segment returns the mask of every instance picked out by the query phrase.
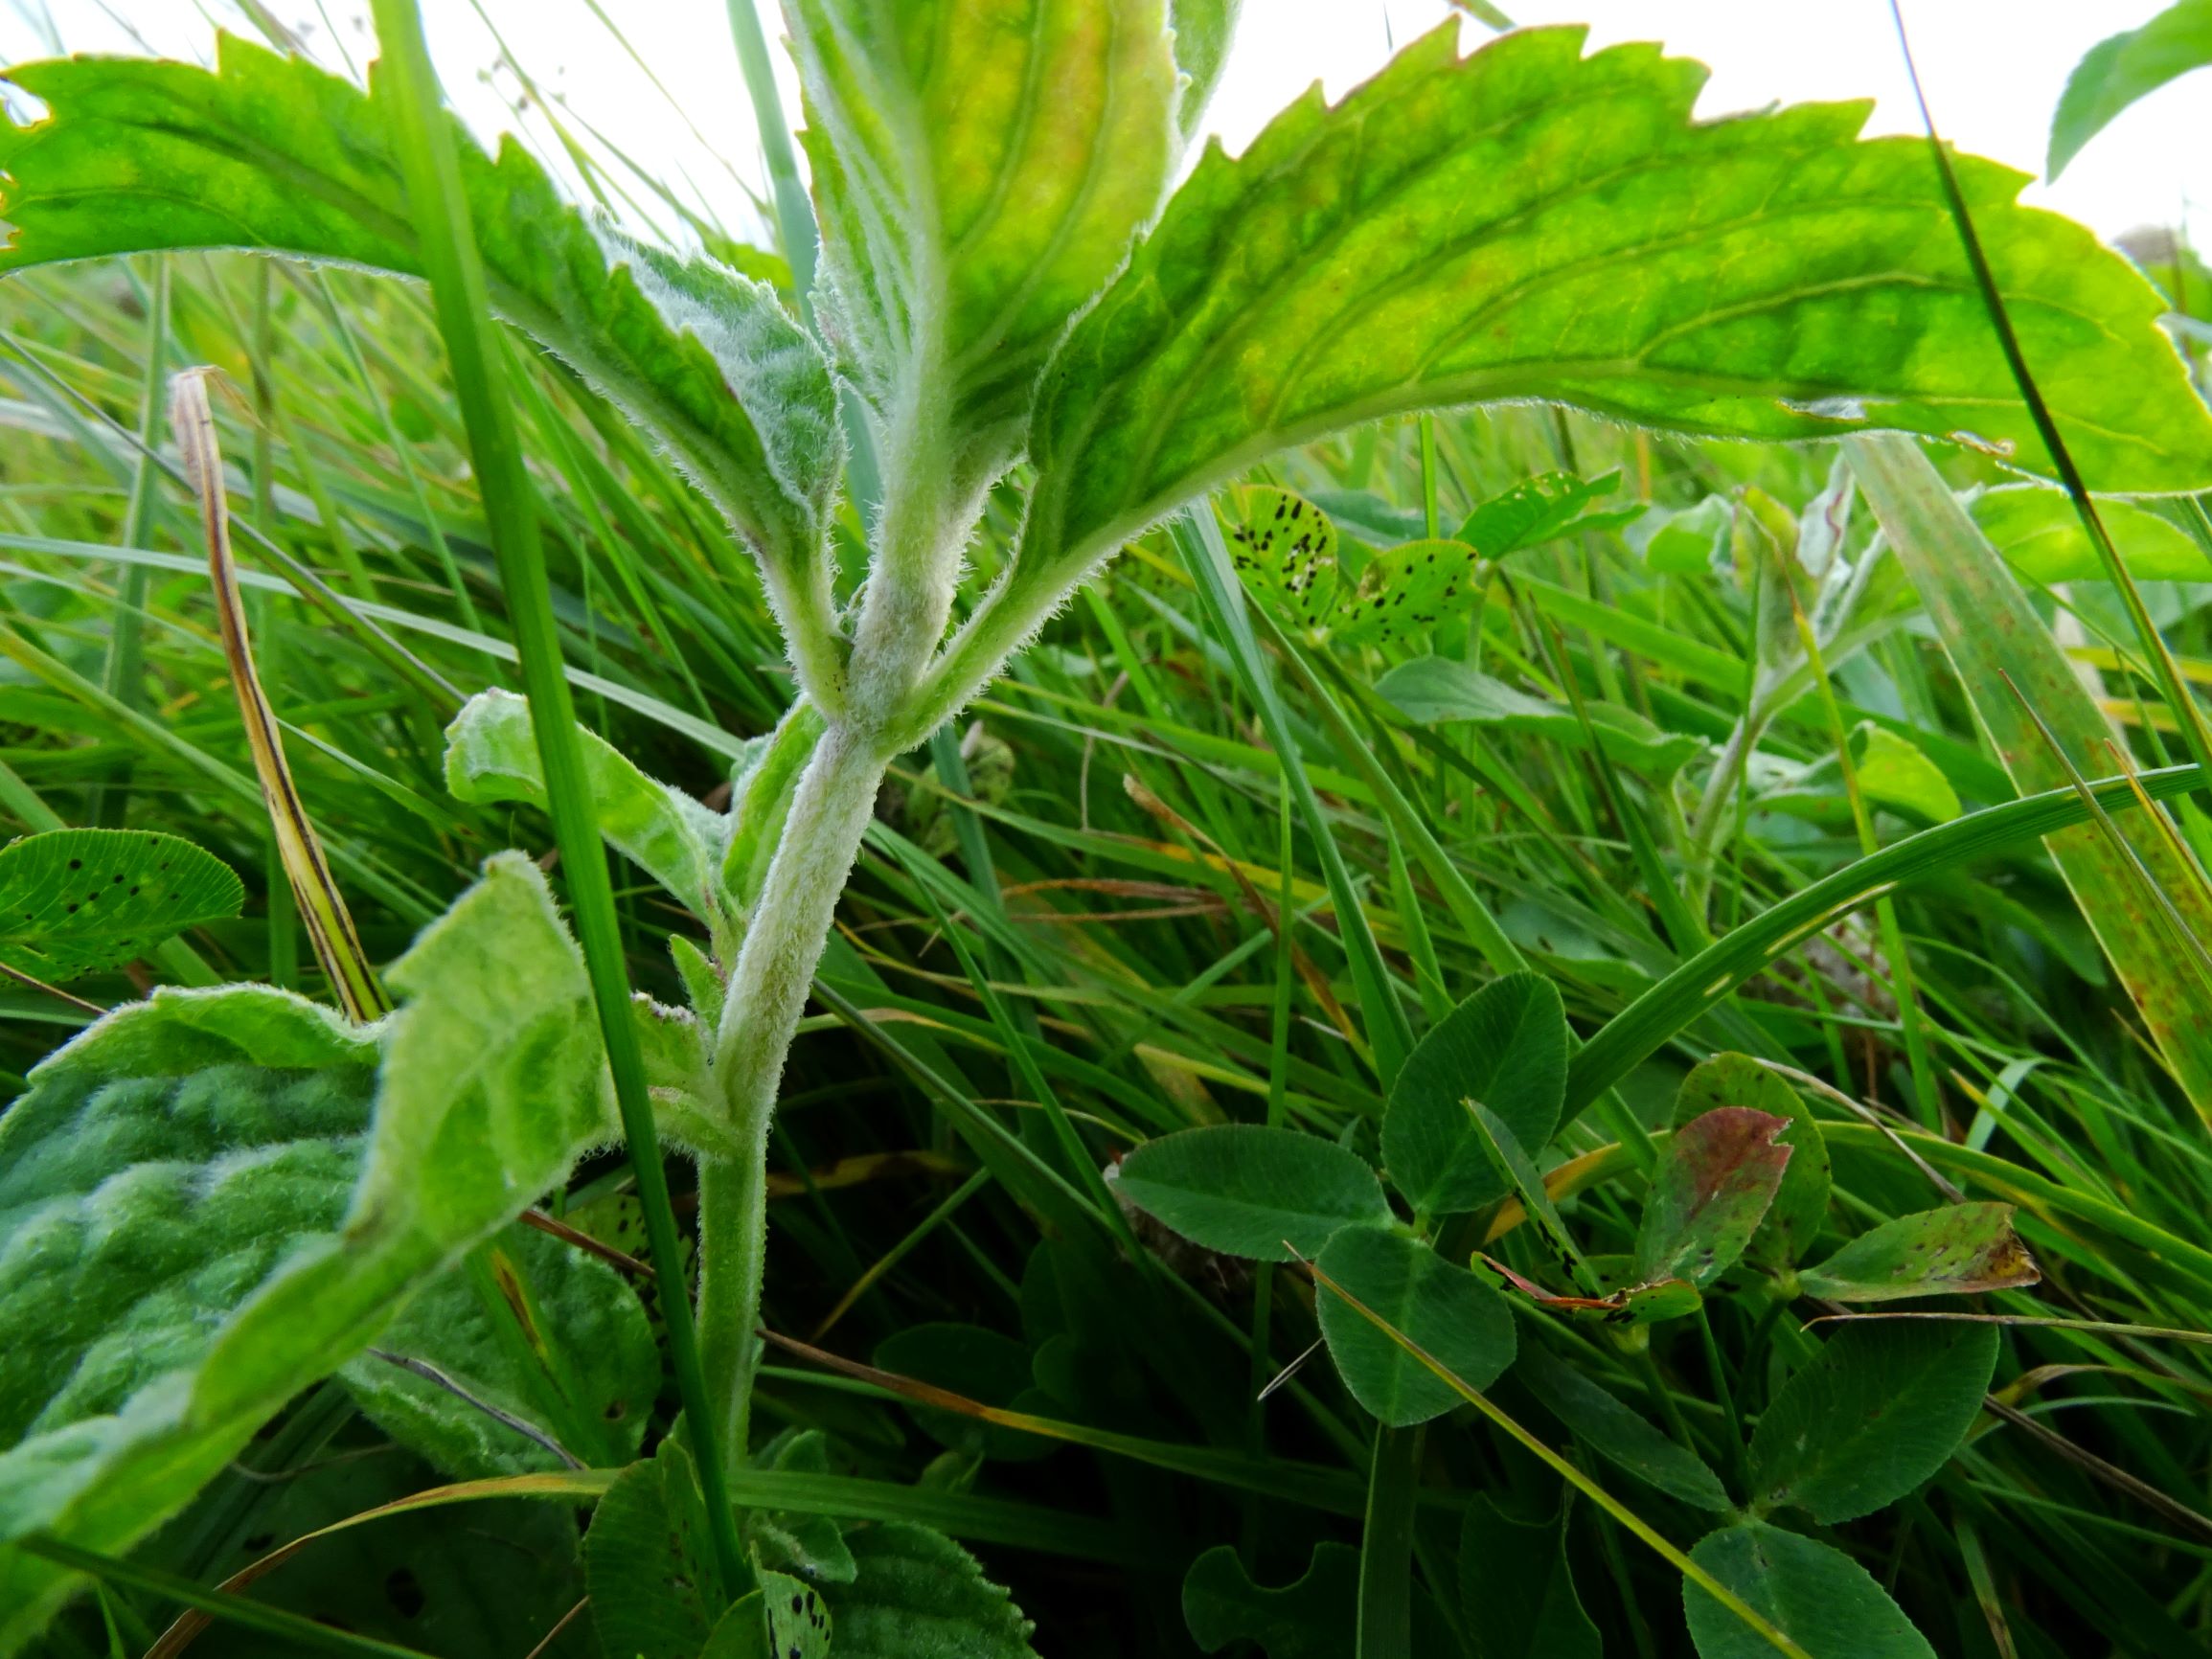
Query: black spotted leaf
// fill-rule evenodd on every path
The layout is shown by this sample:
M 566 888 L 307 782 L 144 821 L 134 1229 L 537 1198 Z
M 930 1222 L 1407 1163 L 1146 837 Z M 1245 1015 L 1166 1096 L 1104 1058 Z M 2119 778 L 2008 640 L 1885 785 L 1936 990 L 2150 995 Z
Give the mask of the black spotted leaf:
M 1307 1569 L 1295 1581 L 1277 1589 L 1256 1584 L 1233 1548 L 1220 1544 L 1202 1553 L 1186 1572 L 1181 1598 L 1185 1624 L 1200 1650 L 1212 1654 L 1241 1640 L 1256 1644 L 1268 1659 L 1336 1659 L 1355 1650 L 1359 1553 L 1348 1545 L 1327 1541 L 1316 1545 Z
M 96 1551 L 122 1552 L 183 1505 L 294 1393 L 359 1352 L 405 1302 L 558 1180 L 581 1149 L 610 1137 L 611 1109 L 588 981 L 539 870 L 520 854 L 502 854 L 388 974 L 404 1005 L 371 1034 L 284 991 L 253 987 L 172 992 L 112 1012 L 33 1071 L 29 1087 L 0 1125 L 0 1540 L 40 1529 Z M 0 1548 L 0 1652 L 34 1635 L 67 1588 L 67 1576 L 43 1560 Z
M 857 1571 L 852 1583 L 825 1586 L 821 1594 L 834 1624 L 836 1659 L 1038 1659 L 1028 1640 L 1034 1626 L 1012 1602 L 1006 1591 L 989 1581 L 975 1559 L 956 1542 L 932 1529 L 905 1523 L 881 1523 L 855 1530 L 848 1537 Z
M 1759 1421 L 1749 1451 L 1750 1496 L 1762 1510 L 1790 1505 L 1804 1509 L 1824 1525 L 1851 1520 L 1892 1503 L 1936 1473 L 1959 1446 L 1980 1410 L 1997 1357 L 2000 1334 L 1995 1326 L 1960 1322 L 1868 1321 L 1846 1325 L 1779 1392 Z
M 1273 487 L 1248 486 L 1230 493 L 1223 512 L 1226 538 L 1234 565 L 1247 589 L 1292 625 L 1311 637 L 1326 631 L 1335 611 L 1340 578 L 1336 528 L 1319 509 L 1296 494 Z
M 130 830 L 67 829 L 22 837 L 0 849 L 0 963 L 45 982 L 57 983 L 128 963 L 185 928 L 237 916 L 243 902 L 243 886 L 229 866 L 191 842 L 158 832 Z
M 1472 606 L 1479 596 L 1479 555 L 1463 541 L 1438 538 L 1409 541 L 1379 552 L 1370 559 L 1355 591 L 1340 595 L 1331 637 L 1344 645 L 1400 646 L 1426 641 L 1443 622 Z
M 1691 1553 L 1692 1560 L 1816 1659 L 1935 1659 L 1935 1651 L 1867 1569 L 1832 1546 L 1754 1520 L 1710 1533 Z M 1700 1659 L 1772 1659 L 1774 1646 L 1701 1587 L 1685 1577 L 1683 1609 Z

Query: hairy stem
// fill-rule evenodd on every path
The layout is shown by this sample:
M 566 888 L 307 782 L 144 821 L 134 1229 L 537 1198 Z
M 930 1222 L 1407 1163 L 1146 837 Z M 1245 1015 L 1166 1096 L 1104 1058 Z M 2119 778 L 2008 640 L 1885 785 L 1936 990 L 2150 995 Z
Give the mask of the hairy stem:
M 700 1280 L 698 1313 L 702 1353 L 721 1444 L 733 1467 L 745 1460 L 766 1232 L 765 1171 L 769 1133 L 781 1074 L 832 922 L 836 904 L 865 832 L 889 756 L 845 725 L 826 730 L 800 783 L 730 980 L 719 1023 L 715 1065 L 718 1089 L 741 1148 L 735 1158 L 703 1162 L 700 1170 Z

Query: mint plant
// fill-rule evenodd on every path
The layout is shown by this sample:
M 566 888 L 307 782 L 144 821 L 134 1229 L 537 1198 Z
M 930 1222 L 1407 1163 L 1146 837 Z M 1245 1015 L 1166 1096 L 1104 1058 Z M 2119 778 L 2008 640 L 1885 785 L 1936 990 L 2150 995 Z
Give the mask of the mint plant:
M 706 255 L 647 245 L 573 208 L 520 146 L 487 154 L 423 99 L 422 71 L 383 63 L 365 87 L 227 37 L 217 66 L 73 57 L 11 72 L 42 113 L 0 133 L 9 270 L 137 252 L 238 248 L 431 281 L 448 345 L 465 340 L 469 286 L 663 449 L 728 522 L 783 635 L 795 695 L 772 730 L 741 745 L 725 811 L 666 785 L 539 695 L 481 693 L 447 726 L 446 781 L 461 800 L 578 808 L 705 931 L 676 953 L 691 1006 L 608 1011 L 606 937 L 580 950 L 535 865 L 508 852 L 386 974 L 402 1006 L 370 1028 L 262 987 L 168 991 L 111 1014 L 43 1065 L 0 1125 L 0 1297 L 13 1339 L 0 1374 L 0 1652 L 23 1649 L 96 1556 L 124 1553 L 181 1508 L 299 1388 L 336 1373 L 389 1433 L 456 1474 L 619 1463 L 584 1544 L 595 1625 L 609 1652 L 1023 1655 L 1028 1625 L 958 1546 L 919 1525 L 731 1514 L 716 1496 L 764 1456 L 753 1413 L 778 1083 L 888 771 L 941 733 L 1113 555 L 1164 523 L 1242 648 L 1382 650 L 1461 625 L 1508 555 L 1617 524 L 1608 480 L 1538 479 L 1345 575 L 1336 527 L 1290 492 L 1258 486 L 1225 501 L 1226 541 L 1206 498 L 1281 450 L 1402 413 L 1536 400 L 1686 434 L 1789 442 L 1893 431 L 1957 442 L 2034 475 L 2051 472 L 1922 145 L 1859 138 L 1859 104 L 1693 120 L 1701 71 L 1639 45 L 1587 54 L 1576 30 L 1520 31 L 1464 57 L 1452 28 L 1427 34 L 1338 105 L 1300 99 L 1240 156 L 1194 145 L 1234 20 L 1228 0 L 1040 0 L 1025 27 L 951 0 L 788 0 L 820 249 L 820 283 L 798 308 Z M 1148 1141 L 1111 1181 L 1063 1113 L 1022 1194 L 1073 1227 L 1125 1227 L 1120 1201 L 1215 1254 L 1311 1267 L 1322 1336 L 1353 1398 L 1387 1431 L 1412 1430 L 1483 1396 L 1554 1314 L 1636 1358 L 1655 1326 L 1703 1317 L 1708 1299 L 1868 1301 L 2029 1284 L 2036 1270 L 1998 1204 L 1892 1220 L 1808 1264 L 1829 1206 L 1826 1148 L 1795 1093 L 1745 1059 L 1697 1075 L 1649 1176 L 1632 1253 L 1586 1252 L 1547 1184 L 1558 1133 L 1775 952 L 1889 889 L 1876 861 L 1715 944 L 1685 924 L 1684 964 L 1584 1047 L 1543 976 L 1508 972 L 1413 1036 L 1338 864 L 1331 870 L 1380 1097 L 1380 1160 L 1278 1124 L 1203 1126 Z M 1678 1560 L 1702 1652 L 1840 1652 L 1806 1610 L 1847 1608 L 1883 1654 L 1929 1650 L 1881 1588 L 1836 1550 L 1767 1518 L 1797 1508 L 1824 1524 L 1902 1498 L 1963 1441 L 1996 1358 L 1976 1328 L 1853 1328 L 1806 1363 L 1722 1474 L 1594 1382 L 1552 1394 L 1559 1417 L 1626 1470 L 1729 1521 Z M 2212 483 L 2212 431 L 2141 276 L 2075 224 L 2016 205 L 2017 174 L 1961 157 L 1959 184 L 2058 426 L 2092 489 L 2151 495 Z M 642 1065 L 657 1132 L 696 1167 L 700 1377 L 687 1428 L 640 1463 L 641 1330 L 595 1269 L 566 1270 L 510 1226 L 617 1128 L 628 1054 Z M 1531 698 L 1462 662 L 1399 666 L 1376 690 L 1416 718 L 1544 729 L 1669 779 L 1689 756 L 1649 725 Z M 536 1376 L 488 1335 L 483 1284 L 612 1333 Z M 1898 1374 L 1927 1380 L 1927 1409 L 1863 1437 L 1785 1431 Z M 1360 1653 L 1406 1652 L 1405 1522 L 1392 1583 L 1379 1549 L 1360 1564 Z M 1370 1524 L 1412 1513 L 1406 1436 L 1378 1438 Z M 483 474 L 528 496 L 521 464 L 481 441 L 489 376 L 460 375 Z M 1760 640 L 1776 681 L 1812 671 L 1770 587 Z M 970 572 L 991 505 L 1018 502 L 1019 529 L 998 568 Z M 1259 1635 L 1221 1605 L 1260 1592 L 1209 1567 L 1206 1630 Z M 1586 1623 L 1565 1583 L 1539 1625 L 1575 1642 Z M 136 1252 L 101 1225 L 118 1208 L 165 1245 Z M 994 1123 L 965 1119 L 980 1158 L 1015 1159 Z M 876 497 L 845 499 L 855 432 Z M 409 1332 L 413 1371 L 379 1357 L 382 1338 Z M 857 585 L 841 581 L 840 541 L 865 550 Z

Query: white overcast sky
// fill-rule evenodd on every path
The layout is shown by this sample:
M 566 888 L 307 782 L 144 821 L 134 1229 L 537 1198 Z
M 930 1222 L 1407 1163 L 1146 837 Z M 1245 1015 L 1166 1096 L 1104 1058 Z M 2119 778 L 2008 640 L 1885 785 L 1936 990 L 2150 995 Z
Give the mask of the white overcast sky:
M 486 18 L 544 93 L 642 163 L 681 178 L 737 233 L 756 232 L 743 187 L 762 178 L 752 117 L 729 42 L 724 0 L 598 0 L 668 91 L 658 91 L 584 0 L 422 0 L 436 53 L 450 92 L 481 131 L 512 124 L 513 75 L 486 76 L 498 57 Z M 1653 38 L 1713 70 L 1700 111 L 1715 115 L 1777 102 L 1875 98 L 1870 131 L 1919 130 L 1885 0 L 1504 0 L 1504 10 L 1520 23 L 1588 22 L 1594 43 Z M 2164 0 L 1905 0 L 1905 13 L 1938 124 L 1956 145 L 2040 174 L 2051 110 L 2071 66 L 2099 37 L 2147 21 Z M 1318 77 L 1334 98 L 1380 66 L 1392 48 L 1450 15 L 1448 0 L 1246 0 L 1238 45 L 1210 119 L 1233 148 L 1246 142 L 1275 110 Z M 2173 84 L 2123 117 L 2079 157 L 2057 186 L 2032 185 L 2028 197 L 2074 215 L 2109 238 L 2143 223 L 2190 221 L 2202 247 L 2212 235 L 2212 72 Z M 230 0 L 0 0 L 0 59 L 45 56 L 56 37 L 69 50 L 148 50 L 206 59 L 217 22 L 247 31 Z M 267 0 L 331 63 L 370 56 L 364 0 Z M 1471 19 L 1462 28 L 1471 46 L 1487 33 Z M 777 40 L 776 0 L 760 0 Z

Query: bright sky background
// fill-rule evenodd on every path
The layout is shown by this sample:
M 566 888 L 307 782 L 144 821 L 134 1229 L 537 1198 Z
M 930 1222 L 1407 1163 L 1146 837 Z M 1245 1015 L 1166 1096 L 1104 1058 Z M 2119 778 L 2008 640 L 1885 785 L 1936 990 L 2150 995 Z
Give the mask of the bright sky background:
M 597 0 L 667 89 L 664 97 L 595 13 L 594 0 L 422 0 L 448 90 L 483 132 L 513 125 L 519 80 L 502 67 L 486 17 L 546 97 L 648 167 L 690 180 L 686 193 L 741 234 L 758 234 L 744 188 L 762 181 L 752 118 L 729 42 L 723 0 Z M 1520 23 L 1589 22 L 1594 43 L 1653 38 L 1713 68 L 1700 112 L 1715 115 L 1778 102 L 1874 98 L 1870 131 L 1919 130 L 1885 0 L 1505 0 L 1505 10 Z M 2071 67 L 2096 39 L 2149 19 L 2164 0 L 1904 0 L 1907 21 L 1938 124 L 1955 144 L 2040 175 L 2051 110 Z M 1247 0 L 1237 49 L 1209 123 L 1237 148 L 1316 76 L 1334 98 L 1381 65 L 1392 48 L 1451 15 L 1447 0 Z M 2079 217 L 2109 238 L 2144 223 L 2190 221 L 2201 246 L 2212 241 L 2212 73 L 2175 83 L 2132 110 L 2092 143 L 2057 186 L 2031 185 L 2028 196 Z M 229 0 L 0 0 L 0 60 L 47 55 L 56 39 L 72 50 L 158 51 L 204 60 L 213 50 L 210 15 L 234 21 Z M 331 64 L 370 55 L 365 0 L 269 0 L 270 8 Z M 1487 33 L 1471 19 L 1461 26 L 1470 46 Z M 775 39 L 777 0 L 762 0 Z

